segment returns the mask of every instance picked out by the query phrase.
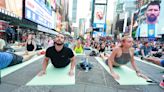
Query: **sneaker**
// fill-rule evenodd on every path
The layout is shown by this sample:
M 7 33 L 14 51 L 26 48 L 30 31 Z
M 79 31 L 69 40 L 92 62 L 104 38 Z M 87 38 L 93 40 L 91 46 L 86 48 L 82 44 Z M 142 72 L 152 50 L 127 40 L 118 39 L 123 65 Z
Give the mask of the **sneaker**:
M 162 80 L 159 85 L 160 87 L 164 88 L 164 81 Z

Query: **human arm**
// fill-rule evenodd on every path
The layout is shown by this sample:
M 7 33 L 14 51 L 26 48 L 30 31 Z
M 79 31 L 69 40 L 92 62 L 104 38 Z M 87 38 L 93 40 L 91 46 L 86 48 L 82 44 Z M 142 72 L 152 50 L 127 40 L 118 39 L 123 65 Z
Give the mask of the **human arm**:
M 42 69 L 39 73 L 38 76 L 42 76 L 42 75 L 46 74 L 46 69 L 48 64 L 49 58 L 47 57 L 45 57 L 43 62 L 42 65 Z
M 26 41 L 25 43 L 26 53 L 27 51 L 27 45 L 28 41 Z
M 136 72 L 137 73 L 141 72 L 137 69 L 137 67 L 134 59 L 134 55 L 133 52 L 134 54 L 134 49 L 132 49 L 130 50 L 131 58 L 131 64 L 133 68 Z
M 33 52 L 34 51 L 38 48 L 37 47 L 36 42 L 33 40 L 32 42 L 34 46 Z
M 114 59 L 115 58 L 118 51 L 118 48 L 115 48 L 112 52 L 109 58 L 108 59 L 108 64 L 111 74 L 114 79 L 119 79 L 119 75 L 117 74 L 113 71 Z
M 47 68 L 50 56 L 49 57 L 50 53 L 48 53 L 52 50 L 48 49 L 47 48 L 44 60 L 42 64 L 42 69 L 39 73 L 38 75 L 41 76 L 45 74 L 46 74 L 46 68 Z
M 138 76 L 143 78 L 147 80 L 148 80 L 150 79 L 139 71 L 141 70 L 138 69 L 134 59 L 134 49 L 132 49 L 130 50 L 131 58 L 131 64 L 137 75 Z
M 71 65 L 69 73 L 70 76 L 73 76 L 74 74 L 75 62 L 75 56 L 74 56 L 70 59 L 71 61 Z
M 145 47 L 141 47 L 141 54 L 144 58 L 145 57 L 144 48 Z

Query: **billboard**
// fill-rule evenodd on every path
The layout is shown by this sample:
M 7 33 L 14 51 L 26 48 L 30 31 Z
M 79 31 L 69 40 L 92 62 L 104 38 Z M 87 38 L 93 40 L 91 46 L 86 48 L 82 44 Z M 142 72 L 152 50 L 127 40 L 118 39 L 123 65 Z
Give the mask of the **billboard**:
M 22 18 L 22 13 L 23 9 L 22 11 L 23 4 L 23 0 L 1 0 L 0 3 L 0 8 L 4 9 L 12 13 L 13 13 L 18 16 Z
M 154 40 L 156 39 L 154 38 L 161 38 L 161 36 L 157 34 L 160 34 L 161 33 L 160 28 L 161 30 L 160 25 L 161 25 L 160 21 L 162 20 L 162 17 L 158 18 L 160 17 L 158 16 L 162 14 L 162 9 L 161 7 L 161 11 L 160 8 L 156 5 L 161 4 L 157 1 L 151 1 L 149 6 L 149 3 L 147 8 L 146 6 L 145 9 L 141 9 L 140 14 L 141 12 L 141 14 L 138 15 L 141 15 L 142 14 L 142 11 L 144 11 L 144 17 L 147 19 L 142 19 L 142 15 L 140 18 L 141 20 L 139 21 L 144 21 L 140 24 L 139 24 L 138 28 L 137 26 L 135 37 L 138 38 L 138 37 L 143 38 L 148 38 L 149 41 Z M 136 31 L 133 31 L 133 36 L 135 32 Z M 133 17 L 136 18 L 137 18 L 137 16 Z M 162 7 L 162 5 L 160 6 Z
M 51 8 L 47 7 L 43 1 L 45 0 L 25 0 L 25 18 L 30 20 L 34 22 L 44 26 L 48 28 L 53 28 L 52 12 Z
M 105 21 L 106 9 L 105 10 L 106 6 L 104 5 L 95 5 L 94 18 L 94 23 L 105 23 Z
M 94 17 L 94 21 L 93 26 L 95 28 L 104 28 L 105 30 L 106 26 L 105 28 L 106 24 L 105 21 L 106 23 L 106 17 L 105 19 L 106 15 L 106 5 L 95 5 Z

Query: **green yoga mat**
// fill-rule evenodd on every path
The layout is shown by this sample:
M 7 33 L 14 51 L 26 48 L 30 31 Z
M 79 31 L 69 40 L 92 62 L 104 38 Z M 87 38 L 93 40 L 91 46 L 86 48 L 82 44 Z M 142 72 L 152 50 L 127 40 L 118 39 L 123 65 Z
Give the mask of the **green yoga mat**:
M 120 79 L 119 80 L 115 80 L 121 85 L 142 85 L 153 84 L 146 81 L 146 80 L 142 78 L 137 76 L 134 70 L 131 69 L 126 66 L 120 66 L 122 67 L 113 68 L 113 69 L 120 77 Z M 110 69 L 109 68 L 100 57 L 95 57 L 98 62 L 104 67 L 106 71 L 110 74 Z
M 75 56 L 85 56 L 85 54 L 83 53 L 75 53 Z
M 35 57 L 35 56 L 31 59 L 20 64 L 19 64 L 5 68 L 1 70 L 1 77 L 3 77 L 21 68 L 27 65 L 40 59 L 44 57 L 44 55 L 39 56 Z
M 85 56 L 85 53 L 77 53 L 74 51 L 73 51 L 75 56 Z
M 54 68 L 52 64 L 49 64 L 47 68 L 47 70 L 46 75 L 40 76 L 36 75 L 31 81 L 26 84 L 26 85 L 30 86 L 35 85 L 73 85 L 75 84 L 75 74 L 74 75 L 74 76 L 69 76 L 68 73 L 70 69 L 70 65 L 66 66 L 68 67 L 62 68 Z M 74 72 L 75 73 L 75 70 Z

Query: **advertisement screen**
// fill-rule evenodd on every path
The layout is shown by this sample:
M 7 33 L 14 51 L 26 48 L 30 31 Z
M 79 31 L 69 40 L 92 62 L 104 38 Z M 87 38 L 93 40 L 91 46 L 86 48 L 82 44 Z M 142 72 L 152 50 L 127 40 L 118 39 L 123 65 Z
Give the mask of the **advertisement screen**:
M 25 0 L 25 18 L 30 20 L 34 22 L 49 28 L 53 28 L 52 25 L 53 24 L 52 17 L 52 13 L 51 8 L 47 7 L 43 1 L 45 0 Z
M 105 7 L 107 6 L 104 5 L 95 5 L 94 18 L 94 23 L 105 23 L 105 19 L 106 11 Z
M 93 37 L 105 37 L 106 36 L 106 32 L 101 32 L 93 31 Z
M 23 0 L 1 0 L 0 3 L 0 8 L 2 8 L 8 11 L 13 13 L 18 16 L 22 18 L 22 12 Z
M 106 15 L 106 5 L 95 5 L 94 17 L 94 21 L 93 26 L 95 28 L 104 28 L 104 30 L 106 25 L 105 21 L 106 17 L 105 19 Z

